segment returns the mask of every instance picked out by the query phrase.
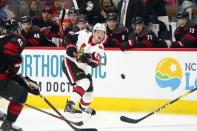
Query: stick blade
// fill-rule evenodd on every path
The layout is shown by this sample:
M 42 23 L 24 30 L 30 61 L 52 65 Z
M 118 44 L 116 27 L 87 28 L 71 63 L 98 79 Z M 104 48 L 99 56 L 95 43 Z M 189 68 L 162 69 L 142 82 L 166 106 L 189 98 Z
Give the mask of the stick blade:
M 70 121 L 70 123 L 77 126 L 81 126 L 84 125 L 83 121 L 75 122 Z
M 80 129 L 80 131 L 97 131 L 97 129 L 95 128 L 82 128 L 84 129 Z
M 129 118 L 125 116 L 121 116 L 120 119 L 120 120 L 124 122 L 131 123 L 135 124 L 139 122 L 139 121 L 140 120 L 136 119 Z

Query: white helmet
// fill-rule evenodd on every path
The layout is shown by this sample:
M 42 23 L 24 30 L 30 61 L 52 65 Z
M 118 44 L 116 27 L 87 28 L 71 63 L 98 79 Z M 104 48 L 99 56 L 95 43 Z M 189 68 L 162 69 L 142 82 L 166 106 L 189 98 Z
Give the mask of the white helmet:
M 93 31 L 98 30 L 104 31 L 106 34 L 106 28 L 105 24 L 98 23 L 93 27 Z

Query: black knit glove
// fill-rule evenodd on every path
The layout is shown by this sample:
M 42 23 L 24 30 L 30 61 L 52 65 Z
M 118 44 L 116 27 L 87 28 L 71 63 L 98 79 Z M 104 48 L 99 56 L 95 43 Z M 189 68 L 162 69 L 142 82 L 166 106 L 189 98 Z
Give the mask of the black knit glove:
M 79 60 L 83 63 L 88 63 L 89 61 L 90 58 L 91 60 L 91 55 L 87 53 L 82 54 L 79 58 Z

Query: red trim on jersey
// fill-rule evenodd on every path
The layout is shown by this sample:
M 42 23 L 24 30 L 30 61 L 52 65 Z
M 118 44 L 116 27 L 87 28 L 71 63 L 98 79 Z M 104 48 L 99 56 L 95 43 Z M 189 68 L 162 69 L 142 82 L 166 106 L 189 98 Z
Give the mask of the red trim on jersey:
M 181 32 L 180 31 L 176 31 L 174 34 L 175 36 L 181 34 Z
M 184 34 L 184 39 L 187 40 L 191 41 L 192 43 L 197 39 L 195 37 L 190 34 L 186 34 L 185 36 Z
M 8 107 L 8 112 L 13 115 L 18 116 L 22 110 L 23 106 L 22 105 L 11 102 L 10 103 Z
M 88 41 L 88 43 L 92 46 L 96 45 L 96 44 L 92 42 L 92 40 L 93 36 L 91 36 Z
M 87 106 L 91 104 L 91 102 L 87 103 L 88 102 L 84 102 L 83 98 L 80 99 L 80 104 L 84 106 Z
M 101 61 L 99 54 L 98 56 L 95 56 L 94 60 L 96 61 L 96 62 L 91 62 L 94 63 L 97 67 Z M 96 63 L 96 62 L 98 62 Z
M 153 43 L 151 41 L 147 40 L 143 40 L 143 42 L 146 48 L 147 47 L 152 47 L 153 45 Z
M 7 74 L 0 74 L 0 80 L 7 80 L 9 77 L 8 78 Z
M 15 46 L 15 43 L 11 42 L 8 42 L 8 43 L 4 45 L 4 53 L 12 56 L 16 56 L 19 52 L 19 48 L 16 44 Z
M 26 40 L 34 46 L 39 46 L 39 41 L 34 38 L 29 38 L 31 39 Z
M 74 92 L 78 93 L 81 97 L 85 94 L 85 90 L 81 87 L 80 86 L 76 86 L 73 88 L 73 92 Z

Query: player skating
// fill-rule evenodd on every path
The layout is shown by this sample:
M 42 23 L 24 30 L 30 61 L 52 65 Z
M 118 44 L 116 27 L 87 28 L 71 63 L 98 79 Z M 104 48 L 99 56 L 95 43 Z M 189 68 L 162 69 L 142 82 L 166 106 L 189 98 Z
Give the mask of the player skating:
M 85 30 L 80 31 L 65 41 L 67 42 L 66 47 L 67 50 L 66 53 L 67 54 L 63 62 L 63 70 L 67 77 L 70 82 L 70 83 L 74 84 L 73 93 L 70 100 L 68 100 L 65 108 L 65 112 L 76 113 L 82 113 L 82 111 L 92 115 L 96 115 L 96 111 L 93 108 L 89 107 L 90 103 L 92 102 L 93 96 L 93 84 L 91 75 L 89 73 L 90 69 L 98 66 L 101 61 L 101 56 L 105 55 L 104 54 L 104 49 L 103 44 L 102 44 L 106 36 L 106 28 L 104 24 L 97 23 L 93 28 L 93 32 L 89 32 Z M 79 109 L 74 106 L 79 102 Z

